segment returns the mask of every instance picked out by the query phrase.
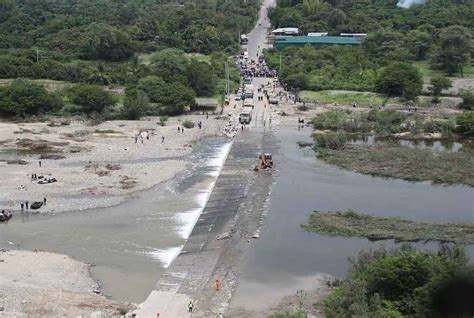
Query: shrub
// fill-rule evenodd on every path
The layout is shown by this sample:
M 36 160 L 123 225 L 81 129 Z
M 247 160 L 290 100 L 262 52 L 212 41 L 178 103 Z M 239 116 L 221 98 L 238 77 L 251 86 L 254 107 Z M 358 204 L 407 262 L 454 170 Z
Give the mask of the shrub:
M 457 123 L 456 131 L 463 133 L 470 134 L 474 133 L 474 111 L 469 111 L 467 112 L 457 116 L 456 119 L 456 125 Z
M 339 150 L 344 148 L 347 142 L 347 137 L 345 133 L 337 132 L 333 133 L 325 134 L 314 134 L 315 146 L 316 147 L 323 148 L 327 148 L 335 150 Z
M 461 108 L 469 110 L 474 110 L 474 94 L 472 91 L 466 90 L 461 90 L 460 95 L 463 100 L 462 104 L 460 105 L 460 109 Z
M 169 118 L 168 116 L 160 116 L 160 124 L 161 126 L 165 126 L 165 125 Z
M 187 120 L 185 120 L 182 125 L 184 125 L 182 126 L 188 129 L 194 128 L 195 127 L 195 123 L 191 121 Z
M 325 129 L 336 130 L 340 128 L 347 119 L 349 115 L 345 112 L 335 111 L 330 111 L 328 112 L 322 113 L 317 116 L 317 117 L 313 119 L 313 125 L 314 129 Z

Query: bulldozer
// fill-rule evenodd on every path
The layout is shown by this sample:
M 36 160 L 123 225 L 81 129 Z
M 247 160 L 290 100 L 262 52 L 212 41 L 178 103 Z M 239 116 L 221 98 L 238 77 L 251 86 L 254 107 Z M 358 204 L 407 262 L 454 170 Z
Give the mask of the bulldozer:
M 268 153 L 264 153 L 266 154 L 260 154 L 258 157 L 254 171 L 265 170 L 272 170 L 274 167 L 274 163 L 272 157 L 272 155 Z

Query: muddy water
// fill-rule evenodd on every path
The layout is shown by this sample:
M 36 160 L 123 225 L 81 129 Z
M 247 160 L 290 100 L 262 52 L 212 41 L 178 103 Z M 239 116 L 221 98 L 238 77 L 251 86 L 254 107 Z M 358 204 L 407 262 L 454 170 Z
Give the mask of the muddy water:
M 355 238 L 325 237 L 317 234 L 304 232 L 300 226 L 308 220 L 309 215 L 313 210 L 328 211 L 343 211 L 350 209 L 381 216 L 397 216 L 410 219 L 429 222 L 474 222 L 474 192 L 472 188 L 464 187 L 435 187 L 427 183 L 410 183 L 405 181 L 376 178 L 346 171 L 327 165 L 316 159 L 311 149 L 302 150 L 296 145 L 297 141 L 310 141 L 311 130 L 298 130 L 281 129 L 275 134 L 280 142 L 278 152 L 274 157 L 278 172 L 271 195 L 268 216 L 259 241 L 254 242 L 245 258 L 243 274 L 232 302 L 232 307 L 242 307 L 252 310 L 263 310 L 275 304 L 282 296 L 295 294 L 297 290 L 314 286 L 317 278 L 321 273 L 344 277 L 349 264 L 347 258 L 357 256 L 358 251 L 381 245 L 394 246 L 393 242 L 373 243 L 365 239 Z M 416 244 L 418 248 L 435 249 L 439 246 L 432 242 L 427 244 Z M 471 245 L 467 251 L 474 260 L 474 249 Z
M 128 202 L 114 207 L 61 214 L 49 216 L 17 215 L 6 224 L 0 224 L 0 248 L 38 249 L 70 255 L 78 260 L 94 264 L 91 270 L 93 275 L 100 283 L 104 294 L 110 295 L 115 299 L 142 302 L 153 288 L 159 276 L 179 252 L 207 201 L 208 196 L 230 147 L 229 141 L 222 138 L 210 138 L 199 142 L 191 155 L 191 167 L 176 178 L 141 193 L 135 194 Z

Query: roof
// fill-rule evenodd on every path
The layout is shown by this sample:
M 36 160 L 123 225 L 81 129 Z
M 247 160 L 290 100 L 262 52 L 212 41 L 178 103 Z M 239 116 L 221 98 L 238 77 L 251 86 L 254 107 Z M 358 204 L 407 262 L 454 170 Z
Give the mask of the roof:
M 306 35 L 309 36 L 327 36 L 328 34 L 328 32 L 310 32 Z
M 357 38 L 353 37 L 327 36 L 299 36 L 295 37 L 289 36 L 280 36 L 275 38 L 275 42 L 274 47 L 280 50 L 285 48 L 289 46 L 303 46 L 308 44 L 311 45 L 360 45 L 361 41 Z
M 280 33 L 295 34 L 299 34 L 299 29 L 297 28 L 293 28 L 290 27 L 286 28 L 279 28 L 272 31 L 272 33 Z
M 212 107 L 216 107 L 218 106 L 218 102 L 216 99 L 212 98 L 195 98 L 195 101 L 196 105 L 201 106 Z

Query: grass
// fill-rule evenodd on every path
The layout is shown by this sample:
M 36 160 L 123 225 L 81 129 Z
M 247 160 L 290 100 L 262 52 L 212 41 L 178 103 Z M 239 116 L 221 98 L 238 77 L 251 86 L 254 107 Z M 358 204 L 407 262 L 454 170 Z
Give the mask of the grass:
M 434 70 L 429 67 L 429 62 L 427 61 L 419 61 L 413 63 L 420 71 L 423 77 L 424 83 L 429 84 L 431 78 L 437 76 L 450 77 L 448 78 L 455 79 L 460 78 L 460 74 L 456 74 L 453 76 L 449 76 L 444 72 L 440 70 Z M 470 65 L 464 68 L 464 78 L 470 78 L 474 77 L 474 66 Z
M 419 222 L 393 217 L 378 217 L 365 214 L 361 214 L 353 211 L 341 212 L 330 212 L 326 213 L 316 211 L 310 215 L 308 224 L 302 225 L 305 230 L 331 236 L 358 237 L 364 237 L 370 240 L 383 240 L 392 239 L 402 242 L 435 241 L 446 242 L 450 242 L 458 244 L 474 244 L 474 224 L 466 224 L 462 223 L 454 224 L 449 223 L 445 224 Z
M 382 104 L 384 99 L 383 95 L 375 93 L 369 92 L 343 91 L 329 90 L 324 91 L 304 91 L 300 92 L 299 97 L 305 101 L 312 102 L 316 101 L 320 103 L 328 104 L 333 103 L 349 105 L 355 102 L 359 105 L 378 105 Z
M 274 318 L 306 318 L 307 316 L 306 312 L 302 311 L 298 311 L 298 312 L 292 314 L 290 313 L 281 313 L 275 314 L 269 317 Z
M 335 165 L 344 169 L 374 176 L 394 178 L 417 182 L 430 181 L 434 184 L 445 185 L 465 185 L 474 187 L 474 152 L 468 148 L 464 148 L 457 152 L 444 151 L 436 153 L 428 149 L 420 149 L 403 146 L 393 143 L 386 144 L 364 145 L 346 145 L 343 149 L 337 150 L 319 147 L 315 148 L 318 158 L 329 164 Z
M 60 81 L 45 79 L 32 79 L 28 81 L 30 81 L 41 84 L 45 89 L 51 92 L 55 92 L 62 91 L 68 83 L 64 81 Z M 13 81 L 16 79 L 0 79 L 0 86 L 4 86 L 8 85 Z

